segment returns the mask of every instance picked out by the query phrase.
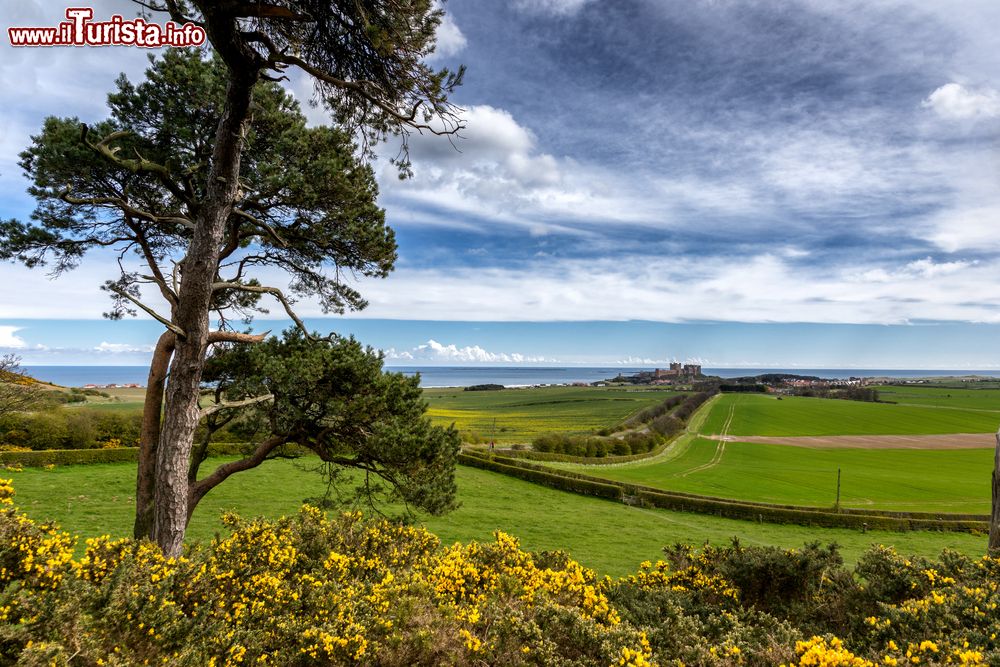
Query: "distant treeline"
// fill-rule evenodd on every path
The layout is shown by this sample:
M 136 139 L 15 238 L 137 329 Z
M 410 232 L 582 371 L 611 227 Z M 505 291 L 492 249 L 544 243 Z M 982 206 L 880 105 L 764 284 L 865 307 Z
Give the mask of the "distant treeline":
M 718 386 L 720 391 L 728 393 L 765 393 L 768 391 L 768 387 L 763 384 L 722 384 Z
M 740 385 L 747 384 L 752 384 L 775 385 L 794 380 L 821 381 L 824 379 L 817 376 L 807 376 L 784 373 L 768 373 L 752 376 L 735 377 L 726 379 L 728 384 L 736 384 Z
M 34 412 L 14 413 L 0 417 L 0 451 L 71 449 L 90 449 L 106 447 L 133 447 L 138 445 L 141 427 L 142 414 L 140 409 L 118 410 L 109 410 L 82 408 L 56 408 Z M 239 432 L 240 424 L 234 421 L 230 426 L 215 433 L 212 438 L 214 442 L 238 442 L 246 439 L 246 434 Z
M 141 411 L 119 411 L 82 409 L 57 409 L 28 413 L 16 413 L 0 418 L 0 448 L 40 450 L 47 449 L 85 449 L 109 446 L 137 446 L 141 425 Z
M 684 394 L 678 394 L 669 397 L 665 400 L 657 404 L 645 408 L 621 423 L 621 428 L 635 428 L 665 414 L 682 403 L 687 396 Z
M 464 391 L 494 391 L 501 390 L 505 389 L 505 386 L 501 384 L 478 384 L 464 387 Z
M 869 387 L 861 387 L 850 386 L 846 387 L 823 388 L 815 387 L 807 387 L 795 389 L 792 394 L 798 396 L 850 400 L 866 402 L 879 402 L 879 394 L 877 390 Z

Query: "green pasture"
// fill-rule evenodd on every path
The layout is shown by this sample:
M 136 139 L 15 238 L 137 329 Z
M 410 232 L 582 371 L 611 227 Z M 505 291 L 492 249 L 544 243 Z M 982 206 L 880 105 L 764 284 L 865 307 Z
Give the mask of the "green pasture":
M 102 388 L 97 390 L 109 396 L 87 396 L 86 402 L 66 404 L 68 409 L 84 408 L 124 412 L 141 411 L 145 396 L 145 388 Z
M 454 423 L 465 439 L 487 441 L 494 435 L 498 443 L 528 443 L 538 435 L 551 432 L 588 433 L 612 426 L 645 407 L 658 403 L 677 392 L 655 388 L 540 387 L 511 389 L 496 391 L 464 391 L 460 388 L 430 388 L 423 391 L 429 406 L 428 414 L 435 423 L 444 426 Z M 112 397 L 88 397 L 87 402 L 70 405 L 68 409 L 85 408 L 125 412 L 142 410 L 144 389 L 100 389 Z
M 617 467 L 571 466 L 578 470 L 607 478 L 671 490 L 753 501 L 831 507 L 836 501 L 837 471 L 841 469 L 841 505 L 848 508 L 987 514 L 990 510 L 990 477 L 993 465 L 993 452 L 989 449 L 928 450 L 886 449 L 813 449 L 782 445 L 730 442 L 693 438 L 689 443 L 679 442 L 677 456 L 647 464 L 638 463 Z
M 814 540 L 839 543 L 849 564 L 872 543 L 893 545 L 903 553 L 936 556 L 946 547 L 970 554 L 983 553 L 986 536 L 929 532 L 874 532 L 755 523 L 694 514 L 632 508 L 618 503 L 566 493 L 484 471 L 459 466 L 457 474 L 461 507 L 448 515 L 423 519 L 423 523 L 446 543 L 490 539 L 492 531 L 499 528 L 521 538 L 523 548 L 531 550 L 563 549 L 586 565 L 602 573 L 618 576 L 634 570 L 639 562 L 658 558 L 662 546 L 679 542 L 724 544 L 735 536 L 745 543 L 795 547 Z M 65 529 L 82 536 L 130 534 L 135 464 L 105 464 L 3 473 L 14 478 L 18 506 L 35 518 L 56 520 Z M 222 511 L 234 510 L 246 516 L 274 517 L 295 512 L 303 499 L 322 493 L 320 477 L 296 462 L 276 461 L 233 477 L 208 495 L 196 511 L 189 535 L 193 540 L 204 540 L 224 529 L 218 519 Z
M 907 405 L 827 399 L 751 394 L 725 394 L 714 404 L 701 432 L 707 434 L 722 434 L 728 420 L 728 434 L 736 436 L 794 436 L 916 434 L 983 433 L 997 431 L 1000 415 L 963 406 L 953 409 L 941 409 L 932 405 Z
M 542 387 L 491 391 L 465 391 L 453 388 L 425 389 L 424 396 L 429 404 L 429 415 L 435 423 L 446 426 L 453 422 L 467 440 L 476 441 L 472 434 L 487 442 L 494 434 L 498 443 L 527 443 L 543 433 L 558 432 L 586 433 L 612 426 L 645 407 L 658 403 L 677 392 L 650 388 Z
M 970 389 L 949 387 L 893 385 L 876 387 L 881 400 L 892 401 L 902 405 L 918 405 L 952 409 L 961 408 L 992 411 L 1000 413 L 1000 389 L 986 389 L 980 388 Z M 1000 414 L 996 419 L 1000 423 Z

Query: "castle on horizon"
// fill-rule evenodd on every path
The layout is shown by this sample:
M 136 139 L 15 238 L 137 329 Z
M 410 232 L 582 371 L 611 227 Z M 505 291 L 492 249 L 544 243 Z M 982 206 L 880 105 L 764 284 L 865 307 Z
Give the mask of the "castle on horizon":
M 702 366 L 699 364 L 682 364 L 679 362 L 672 362 L 668 369 L 655 369 L 654 374 L 654 378 L 658 380 L 682 377 L 698 377 L 702 375 Z

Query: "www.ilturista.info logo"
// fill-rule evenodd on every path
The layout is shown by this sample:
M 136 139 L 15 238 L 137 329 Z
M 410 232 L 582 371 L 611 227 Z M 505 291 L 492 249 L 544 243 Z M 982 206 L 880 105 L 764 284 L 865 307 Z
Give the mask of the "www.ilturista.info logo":
M 93 8 L 66 8 L 65 15 L 68 20 L 54 27 L 10 27 L 7 31 L 11 45 L 17 47 L 72 46 L 135 46 L 147 48 L 200 46 L 206 41 L 206 31 L 194 23 L 177 24 L 169 21 L 162 25 L 145 21 L 141 18 L 126 20 L 120 15 L 113 15 L 109 21 L 93 21 Z

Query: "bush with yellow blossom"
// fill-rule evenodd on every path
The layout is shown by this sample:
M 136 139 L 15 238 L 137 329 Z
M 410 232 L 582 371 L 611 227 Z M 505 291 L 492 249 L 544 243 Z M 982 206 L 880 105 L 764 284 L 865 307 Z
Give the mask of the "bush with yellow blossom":
M 667 549 L 665 560 L 642 564 L 636 574 L 616 580 L 600 578 L 562 552 L 527 553 L 514 537 L 498 531 L 492 541 L 444 546 L 426 530 L 350 512 L 331 516 L 307 505 L 295 516 L 271 521 L 224 517 L 230 533 L 204 545 L 190 545 L 181 559 L 166 559 L 152 542 L 102 537 L 85 540 L 82 555 L 74 556 L 78 539 L 51 525 L 34 522 L 15 508 L 10 481 L 0 481 L 0 664 L 41 665 L 385 665 L 536 665 L 648 667 L 654 665 L 795 665 L 824 667 L 884 665 L 1000 665 L 999 558 L 971 559 L 947 552 L 938 563 L 905 558 L 884 547 L 866 553 L 853 574 L 842 567 L 834 549 L 783 550 L 743 546 Z M 754 579 L 772 573 L 770 583 Z

